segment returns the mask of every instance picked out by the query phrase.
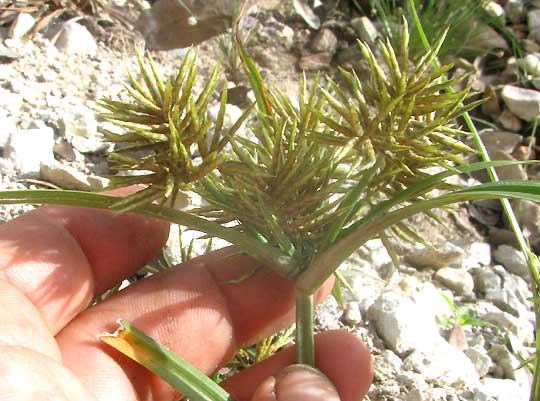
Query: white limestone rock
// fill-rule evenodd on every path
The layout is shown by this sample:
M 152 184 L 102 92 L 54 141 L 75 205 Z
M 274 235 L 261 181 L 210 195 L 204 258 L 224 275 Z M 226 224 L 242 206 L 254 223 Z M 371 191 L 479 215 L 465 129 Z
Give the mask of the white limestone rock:
M 16 40 L 20 39 L 30 32 L 35 25 L 36 21 L 34 17 L 27 13 L 19 13 L 15 19 L 11 26 L 8 34 L 9 38 Z
M 405 354 L 414 350 L 420 349 L 429 348 L 439 339 L 441 339 L 434 317 L 429 311 L 417 305 L 411 300 L 396 293 L 390 292 L 385 292 L 379 297 L 371 307 L 369 311 L 369 315 L 375 326 L 376 331 L 390 349 L 399 354 Z
M 529 54 L 522 58 L 517 60 L 516 65 L 524 70 L 528 74 L 534 77 L 540 77 L 540 60 L 538 55 L 533 54 Z
M 474 366 L 480 378 L 482 378 L 486 376 L 493 365 L 493 362 L 486 352 L 483 348 L 476 347 L 474 348 L 469 348 L 464 351 L 465 355 L 470 359 Z
M 540 43 L 540 9 L 533 9 L 528 12 L 527 17 L 528 26 L 529 30 L 529 34 L 528 38 Z
M 311 45 L 312 49 L 316 52 L 327 52 L 333 55 L 336 51 L 338 40 L 336 36 L 332 30 L 325 28 L 320 30 L 320 31 L 315 37 Z
M 41 163 L 51 163 L 54 159 L 53 151 L 54 141 L 54 132 L 52 128 L 48 127 L 42 128 L 16 131 L 9 136 L 4 150 L 4 157 L 12 161 L 17 171 L 23 176 L 37 178 L 40 174 L 40 167 Z
M 8 116 L 6 112 L 3 112 L 3 109 L 0 109 L 0 148 L 5 147 L 7 142 L 10 135 L 14 133 L 17 129 L 15 121 L 12 117 Z
M 499 310 L 496 306 L 491 305 L 494 310 L 478 314 L 478 318 L 493 324 L 499 328 L 515 335 L 519 342 L 526 345 L 534 343 L 534 328 L 532 324 L 529 320 L 517 318 L 509 313 Z
M 489 153 L 491 154 L 496 151 L 501 151 L 510 154 L 520 145 L 523 139 L 522 135 L 511 132 L 505 131 L 500 131 L 491 129 L 481 130 L 480 135 L 485 146 Z
M 82 54 L 95 55 L 97 51 L 97 44 L 94 38 L 87 28 L 73 21 L 69 21 L 64 24 L 56 39 L 55 45 L 58 50 L 64 53 L 71 54 Z
M 470 389 L 477 388 L 479 381 L 479 376 L 473 363 L 465 354 L 442 338 L 438 337 L 429 348 L 425 346 L 414 351 L 410 355 L 405 358 L 404 363 L 405 368 L 410 368 L 422 374 L 426 380 L 435 382 L 440 385 L 463 385 Z
M 484 294 L 489 291 L 497 291 L 502 289 L 502 278 L 495 272 L 489 268 L 484 268 L 476 271 L 476 287 L 478 292 Z
M 67 109 L 62 118 L 61 125 L 64 134 L 66 138 L 72 145 L 76 149 L 83 154 L 103 152 L 112 146 L 110 143 L 104 142 L 102 138 L 98 133 L 97 123 L 94 112 L 88 108 L 82 105 L 77 105 Z
M 465 253 L 463 249 L 449 242 L 445 242 L 443 243 L 437 244 L 432 248 L 423 247 L 410 251 L 405 257 L 405 261 L 413 267 L 420 269 L 430 268 L 436 270 L 437 270 L 443 267 L 455 267 L 457 268 L 461 266 Z
M 99 177 L 88 176 L 66 164 L 63 164 L 55 160 L 50 162 L 41 163 L 40 172 L 40 177 L 44 180 L 56 185 L 63 189 L 80 190 L 85 191 L 102 190 L 106 184 L 107 179 L 105 181 Z
M 505 10 L 501 5 L 494 1 L 489 1 L 484 5 L 484 9 L 487 15 L 498 20 L 502 23 L 504 24 L 505 20 Z
M 474 287 L 474 280 L 471 274 L 465 270 L 461 269 L 457 269 L 445 267 L 438 270 L 434 276 L 435 280 L 442 284 L 451 290 L 456 294 L 461 295 L 469 295 L 473 293 Z
M 20 112 L 23 105 L 23 96 L 17 93 L 14 93 L 8 90 L 4 89 L 0 87 L 0 110 L 5 109 L 9 115 L 18 115 Z
M 517 275 L 528 281 L 530 280 L 530 274 L 527 262 L 522 252 L 513 247 L 503 244 L 498 247 L 493 254 L 495 261 L 503 265 L 509 272 Z
M 486 376 L 482 381 L 480 386 L 475 391 L 473 401 L 528 401 L 529 397 L 528 392 L 523 389 L 516 381 L 507 379 L 487 378 Z
M 378 31 L 374 25 L 368 17 L 363 16 L 351 19 L 351 25 L 359 35 L 359 39 L 367 43 L 371 46 L 375 45 L 380 35 Z
M 507 0 L 505 6 L 505 10 L 506 16 L 509 21 L 513 23 L 517 23 L 524 19 L 525 15 L 525 8 L 522 0 Z
M 439 324 L 452 317 L 453 313 L 448 303 L 443 295 L 447 297 L 448 299 L 453 300 L 453 294 L 449 291 L 438 288 L 430 282 L 427 282 L 420 285 L 417 291 L 412 292 L 411 299 L 418 305 L 422 305 L 422 307 L 426 309 L 435 316 L 436 320 Z
M 357 325 L 362 322 L 362 317 L 359 304 L 360 303 L 352 301 L 346 303 L 343 308 L 343 319 L 348 325 L 353 326 Z
M 484 242 L 472 242 L 464 247 L 465 254 L 462 263 L 462 267 L 467 270 L 478 267 L 485 266 L 489 266 L 492 260 L 491 249 L 491 244 Z
M 526 89 L 511 85 L 505 85 L 501 93 L 502 98 L 507 106 L 513 114 L 526 121 L 531 121 L 539 117 L 540 117 L 540 92 L 533 89 Z

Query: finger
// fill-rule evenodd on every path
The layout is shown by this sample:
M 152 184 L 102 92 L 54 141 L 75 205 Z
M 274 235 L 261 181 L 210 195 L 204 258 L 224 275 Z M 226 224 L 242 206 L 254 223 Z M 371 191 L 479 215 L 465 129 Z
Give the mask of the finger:
M 167 401 L 177 399 L 177 393 L 142 367 L 122 356 L 98 340 L 97 334 L 115 331 L 118 318 L 126 319 L 147 334 L 174 351 L 190 363 L 206 373 L 211 373 L 230 359 L 237 347 L 248 344 L 289 324 L 294 318 L 294 289 L 290 282 L 266 269 L 260 269 L 244 280 L 236 284 L 231 284 L 230 280 L 246 276 L 256 265 L 251 258 L 242 256 L 226 257 L 235 249 L 226 249 L 204 257 L 194 259 L 178 268 L 169 270 L 138 282 L 83 313 L 60 333 L 57 338 L 65 364 L 79 376 L 87 387 L 95 390 L 95 395 L 100 401 L 117 400 L 152 400 Z M 317 300 L 329 292 L 332 283 L 328 283 L 318 295 Z
M 315 336 L 316 367 L 329 378 L 337 390 L 341 401 L 361 401 L 367 392 L 372 381 L 373 371 L 371 356 L 365 344 L 356 335 L 343 331 L 331 331 L 320 333 Z M 279 377 L 279 372 L 286 367 L 295 363 L 295 347 L 290 347 L 267 359 L 241 372 L 223 383 L 223 387 L 238 401 L 250 401 L 255 394 L 259 383 L 265 382 L 270 377 Z M 271 384 L 266 382 L 267 389 L 261 391 L 257 396 L 268 394 L 268 388 Z M 303 389 L 297 389 L 287 394 L 298 396 L 303 393 L 295 392 Z M 312 400 L 306 396 L 304 400 Z M 278 397 L 277 401 L 281 401 Z
M 109 212 L 67 207 L 42 207 L 0 226 L 0 278 L 5 280 L 15 287 L 37 307 L 52 333 L 56 333 L 79 312 L 86 307 L 94 295 L 101 293 L 141 267 L 159 250 L 166 240 L 167 225 L 148 218 L 142 218 L 131 215 L 115 215 Z
M 24 347 L 41 353 L 56 361 L 61 361 L 60 351 L 46 323 L 36 307 L 16 288 L 4 280 L 0 280 L 0 346 L 7 346 Z
M 168 236 L 169 224 L 162 221 L 131 214 L 117 214 L 107 211 L 65 207 L 48 206 L 39 210 L 51 220 L 60 223 L 71 235 L 77 242 L 91 265 L 95 283 L 95 294 L 100 294 L 122 281 L 126 277 L 145 265 L 164 245 Z
M 2 356 L 0 360 L 0 400 L 7 401 L 96 401 L 91 395 L 81 384 L 75 376 L 59 363 L 40 353 L 24 347 L 0 346 L 0 352 Z
M 332 383 L 323 373 L 318 370 L 306 365 L 296 364 L 288 366 L 280 371 L 275 377 L 271 376 L 258 386 L 251 400 L 252 401 L 340 401 L 339 395 L 336 389 Z

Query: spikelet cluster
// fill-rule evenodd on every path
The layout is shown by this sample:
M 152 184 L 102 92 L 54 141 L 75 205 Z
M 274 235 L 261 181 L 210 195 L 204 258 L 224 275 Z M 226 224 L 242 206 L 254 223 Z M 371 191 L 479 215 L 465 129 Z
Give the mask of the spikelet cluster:
M 127 103 L 105 99 L 102 105 L 110 111 L 105 117 L 129 131 L 123 135 L 108 134 L 110 140 L 128 142 L 129 146 L 118 149 L 110 155 L 117 171 L 140 171 L 142 175 L 114 178 L 113 185 L 146 184 L 146 189 L 119 202 L 117 209 L 126 210 L 157 199 L 163 202 L 174 199 L 179 190 L 194 188 L 209 204 L 192 212 L 221 224 L 233 225 L 239 230 L 280 249 L 282 253 L 301 261 L 297 265 L 305 265 L 318 253 L 332 245 L 348 227 L 357 223 L 382 202 L 389 201 L 430 174 L 430 168 L 438 166 L 449 170 L 462 162 L 461 153 L 473 151 L 460 140 L 464 133 L 452 124 L 456 117 L 477 105 L 475 101 L 463 106 L 463 102 L 469 95 L 469 87 L 453 94 L 445 91 L 460 79 L 445 81 L 444 76 L 453 66 L 432 69 L 431 64 L 444 40 L 444 35 L 437 41 L 436 46 L 414 65 L 410 64 L 407 27 L 405 22 L 400 49 L 396 51 L 388 41 L 380 44 L 383 61 L 378 61 L 367 45 L 359 43 L 361 52 L 369 67 L 369 77 L 362 82 L 354 71 L 341 70 L 343 85 L 327 79 L 325 84 L 317 77 L 310 86 L 302 76 L 298 101 L 291 99 L 277 87 L 268 90 L 249 54 L 242 52 L 243 62 L 256 99 L 257 109 L 251 127 L 251 137 L 235 136 L 237 130 L 250 114 L 250 109 L 227 132 L 223 127 L 227 91 L 222 91 L 220 112 L 215 122 L 207 119 L 207 108 L 218 79 L 218 67 L 213 71 L 204 88 L 197 96 L 192 88 L 196 77 L 195 56 L 191 51 L 186 57 L 178 73 L 165 81 L 161 80 L 150 57 L 139 59 L 142 82 L 130 75 L 131 84 L 125 87 L 134 101 Z M 381 237 L 387 245 L 388 234 L 414 242 L 423 240 L 403 222 L 390 228 Z M 432 189 L 449 187 L 441 181 L 407 198 L 407 202 L 424 199 Z M 199 154 L 202 162 L 193 161 Z M 226 152 L 225 144 L 230 144 L 230 151 Z
M 336 241 L 343 229 L 360 219 L 381 202 L 389 200 L 429 175 L 429 168 L 440 166 L 447 169 L 463 162 L 460 153 L 473 151 L 459 139 L 466 133 L 452 125 L 456 116 L 477 105 L 474 101 L 463 107 L 462 102 L 469 96 L 469 87 L 452 95 L 444 91 L 457 80 L 445 82 L 442 78 L 451 66 L 433 70 L 430 66 L 444 38 L 412 68 L 409 63 L 407 37 L 405 33 L 401 48 L 396 52 L 389 42 L 381 44 L 384 65 L 378 62 L 370 49 L 363 43 L 358 44 L 370 68 L 370 78 L 362 83 L 354 71 L 340 71 L 347 85 L 340 86 L 329 79 L 324 87 L 316 80 L 309 90 L 304 78 L 301 83 L 299 103 L 295 103 L 278 88 L 267 90 L 253 66 L 247 70 L 259 104 L 257 124 L 252 127 L 253 139 L 237 138 L 232 140 L 233 156 L 220 169 L 204 177 L 197 185 L 197 189 L 211 205 L 198 212 L 221 223 L 236 222 L 239 229 L 258 237 L 263 241 L 279 247 L 286 255 L 307 260 Z M 423 241 L 410 227 L 402 223 L 390 228 L 388 234 L 412 241 Z M 416 194 L 416 199 L 422 199 L 427 195 L 428 189 Z M 446 184 L 440 183 L 437 188 L 446 188 Z
M 219 76 L 220 66 L 215 67 L 200 93 L 196 93 L 194 86 L 197 76 L 197 54 L 191 50 L 187 54 L 177 73 L 166 80 L 161 77 L 150 55 L 146 55 L 144 59 L 137 53 L 141 80 L 129 72 L 130 84 L 124 87 L 132 100 L 125 102 L 104 98 L 100 105 L 108 111 L 101 116 L 126 131 L 121 135 L 108 131 L 104 132 L 109 141 L 124 144 L 108 155 L 112 169 L 118 172 L 130 172 L 127 176 L 116 175 L 111 178 L 111 188 L 122 187 L 135 184 L 142 184 L 147 188 L 118 202 L 114 207 L 121 212 L 156 200 L 173 204 L 179 190 L 188 190 L 192 183 L 222 164 L 227 158 L 223 150 L 229 140 L 248 115 L 248 110 L 231 129 L 224 129 L 224 123 L 227 95 L 226 86 L 221 93 L 221 106 L 215 121 L 208 118 L 208 105 L 215 92 Z

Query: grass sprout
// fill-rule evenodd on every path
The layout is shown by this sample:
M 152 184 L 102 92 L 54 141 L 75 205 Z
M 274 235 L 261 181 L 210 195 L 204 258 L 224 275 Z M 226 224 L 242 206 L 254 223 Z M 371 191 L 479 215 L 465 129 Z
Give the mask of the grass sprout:
M 518 41 L 504 26 L 497 18 L 488 16 L 484 10 L 485 0 L 430 0 L 424 1 L 414 0 L 415 6 L 426 36 L 430 38 L 439 38 L 447 28 L 448 30 L 447 37 L 440 50 L 439 54 L 443 58 L 448 55 L 463 56 L 478 54 L 486 50 L 478 48 L 478 43 L 489 27 L 495 28 L 510 45 L 515 52 L 519 51 Z M 412 10 L 408 3 L 400 0 L 370 0 L 370 5 L 383 26 L 385 33 L 395 45 L 401 41 L 401 21 L 403 17 L 409 21 L 413 19 Z M 411 29 L 409 33 L 410 37 L 410 49 L 413 59 L 420 57 L 425 50 L 421 39 L 416 29 Z
M 448 305 L 452 314 L 452 316 L 441 321 L 441 325 L 447 329 L 451 329 L 455 326 L 494 327 L 497 327 L 492 324 L 484 320 L 477 318 L 475 312 L 473 308 L 467 305 L 458 305 L 454 303 L 452 299 L 445 295 L 446 294 L 441 293 L 441 296 L 444 298 Z

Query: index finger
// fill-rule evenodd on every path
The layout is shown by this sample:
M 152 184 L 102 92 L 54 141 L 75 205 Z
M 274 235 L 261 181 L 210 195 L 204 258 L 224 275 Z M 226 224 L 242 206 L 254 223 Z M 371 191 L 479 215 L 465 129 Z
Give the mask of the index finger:
M 102 293 L 136 271 L 151 259 L 165 243 L 168 232 L 168 223 L 128 214 L 116 215 L 111 212 L 71 207 L 48 206 L 37 209 L 0 226 L 0 278 L 7 281 L 31 301 L 41 314 L 51 333 L 55 334 L 82 310 L 86 308 L 94 296 Z

